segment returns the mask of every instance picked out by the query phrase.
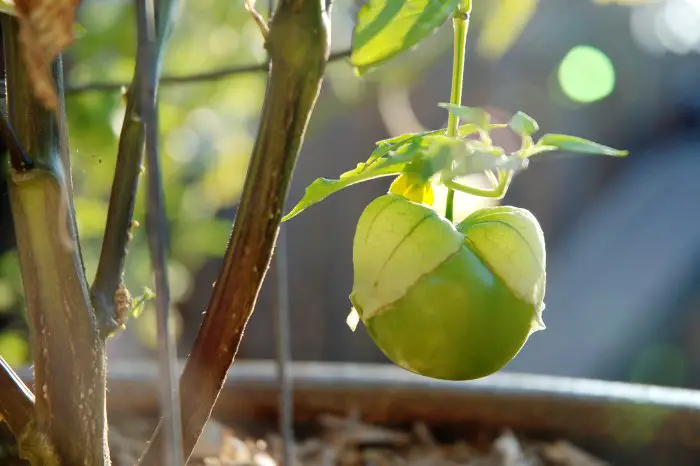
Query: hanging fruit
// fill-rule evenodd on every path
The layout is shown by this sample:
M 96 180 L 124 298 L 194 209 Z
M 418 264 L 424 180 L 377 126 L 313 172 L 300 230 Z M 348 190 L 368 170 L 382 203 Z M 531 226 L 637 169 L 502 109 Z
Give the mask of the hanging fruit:
M 545 328 L 541 318 L 546 281 L 544 236 L 535 217 L 528 210 L 507 206 L 483 209 L 473 213 L 456 227 L 431 208 L 392 193 L 373 200 L 360 217 L 354 240 L 354 284 L 350 299 L 374 342 L 396 364 L 410 371 L 434 378 L 454 380 L 474 379 L 488 375 L 504 367 L 520 350 L 532 332 Z

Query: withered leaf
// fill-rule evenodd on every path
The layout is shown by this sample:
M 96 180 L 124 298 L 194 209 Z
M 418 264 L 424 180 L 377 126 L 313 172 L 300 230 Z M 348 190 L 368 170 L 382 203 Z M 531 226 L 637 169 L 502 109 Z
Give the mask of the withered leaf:
M 74 23 L 77 10 L 82 0 L 14 0 L 19 19 L 20 27 L 19 38 L 28 72 L 36 96 L 49 110 L 56 110 L 58 103 L 57 91 L 54 85 L 51 73 L 51 65 L 61 51 L 66 49 L 74 40 Z

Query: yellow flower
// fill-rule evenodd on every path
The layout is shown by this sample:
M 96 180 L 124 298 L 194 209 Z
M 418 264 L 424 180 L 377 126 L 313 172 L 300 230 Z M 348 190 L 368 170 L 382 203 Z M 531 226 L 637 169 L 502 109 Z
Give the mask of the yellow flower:
M 402 174 L 393 181 L 388 192 L 402 196 L 411 201 L 433 206 L 434 201 L 434 193 L 432 185 L 430 182 L 424 182 L 416 177 L 404 174 Z

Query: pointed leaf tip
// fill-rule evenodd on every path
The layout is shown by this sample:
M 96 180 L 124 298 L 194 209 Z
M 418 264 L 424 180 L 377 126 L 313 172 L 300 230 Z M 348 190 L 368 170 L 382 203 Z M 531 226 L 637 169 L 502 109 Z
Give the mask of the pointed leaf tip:
M 559 150 L 580 153 L 598 155 L 603 155 L 617 157 L 624 157 L 628 155 L 628 151 L 617 149 L 607 146 L 579 137 L 561 134 L 545 134 L 537 143 L 538 146 L 549 146 L 554 147 Z

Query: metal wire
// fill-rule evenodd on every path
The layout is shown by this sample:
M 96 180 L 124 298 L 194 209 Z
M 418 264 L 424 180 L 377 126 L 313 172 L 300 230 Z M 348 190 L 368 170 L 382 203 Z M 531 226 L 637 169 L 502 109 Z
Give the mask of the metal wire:
M 276 365 L 279 390 L 279 400 L 280 410 L 278 422 L 283 443 L 282 456 L 282 466 L 292 466 L 294 438 L 293 417 L 293 384 L 290 371 L 292 357 L 291 352 L 290 317 L 288 282 L 288 268 L 286 234 L 285 229 L 281 228 L 278 236 L 275 260 L 275 276 L 276 292 L 275 315 Z
M 288 258 L 287 253 L 286 230 L 282 224 L 279 230 L 275 255 L 275 272 L 276 300 L 274 312 L 274 318 L 276 349 L 276 363 L 279 392 L 279 404 L 280 408 L 278 420 L 278 428 L 282 437 L 281 466 L 292 466 L 294 455 L 293 449 L 294 441 L 293 384 L 290 372 L 292 358 L 291 341 L 288 271 Z M 268 21 L 272 18 L 276 0 L 268 0 Z

